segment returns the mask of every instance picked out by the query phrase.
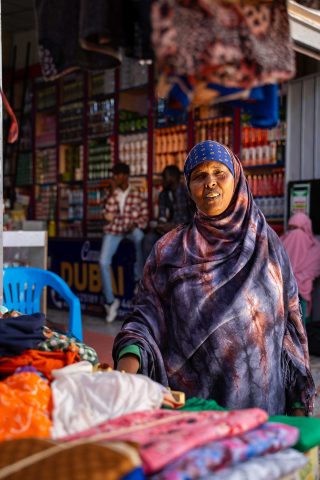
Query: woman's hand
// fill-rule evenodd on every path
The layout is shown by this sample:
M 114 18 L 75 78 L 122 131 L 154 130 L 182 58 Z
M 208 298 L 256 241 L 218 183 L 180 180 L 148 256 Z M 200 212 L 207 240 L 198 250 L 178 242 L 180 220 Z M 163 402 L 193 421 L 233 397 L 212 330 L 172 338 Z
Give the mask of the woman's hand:
M 305 410 L 303 408 L 299 409 L 301 408 L 297 408 L 292 410 L 291 416 L 297 416 L 302 417 L 306 416 Z
M 128 354 L 129 355 L 125 355 L 118 361 L 117 368 L 118 371 L 124 371 L 127 373 L 131 373 L 136 374 L 138 371 L 140 367 L 140 363 L 138 357 L 134 355 Z

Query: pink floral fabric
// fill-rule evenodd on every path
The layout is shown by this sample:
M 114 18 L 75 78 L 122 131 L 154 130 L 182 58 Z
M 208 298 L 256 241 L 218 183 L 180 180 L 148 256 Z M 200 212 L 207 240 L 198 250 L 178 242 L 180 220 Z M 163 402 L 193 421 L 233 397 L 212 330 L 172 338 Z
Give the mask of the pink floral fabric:
M 145 473 L 149 474 L 154 473 L 193 448 L 201 446 L 211 441 L 235 436 L 252 429 L 264 423 L 268 419 L 267 413 L 260 409 L 243 409 L 245 410 L 221 411 L 183 412 L 159 410 L 129 414 L 106 422 L 97 427 L 85 431 L 79 434 L 61 439 L 65 441 L 89 437 L 101 440 L 119 440 L 130 441 L 138 443 Z
M 151 477 L 151 480 L 183 480 L 187 478 L 189 480 L 206 477 L 211 474 L 227 467 L 233 466 L 243 462 L 253 457 L 258 457 L 269 453 L 273 453 L 295 445 L 299 437 L 299 432 L 297 428 L 286 425 L 274 423 L 267 423 L 255 429 L 244 433 L 238 436 L 212 442 L 201 447 L 192 450 L 179 458 L 164 469 Z

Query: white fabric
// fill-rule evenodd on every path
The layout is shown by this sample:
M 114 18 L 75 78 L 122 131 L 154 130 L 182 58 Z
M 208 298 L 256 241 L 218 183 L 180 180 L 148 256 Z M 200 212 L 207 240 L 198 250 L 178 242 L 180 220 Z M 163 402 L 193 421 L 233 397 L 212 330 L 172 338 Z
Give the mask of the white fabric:
M 118 372 L 74 373 L 68 374 L 67 367 L 60 370 L 59 376 L 52 382 L 53 408 L 53 419 L 52 438 L 58 438 L 80 432 L 90 427 L 95 426 L 105 421 L 127 413 L 135 412 L 159 408 L 161 406 L 164 395 L 167 391 L 163 386 L 142 375 L 136 375 Z
M 129 187 L 124 191 L 118 187 L 115 192 L 116 192 L 117 200 L 118 201 L 121 215 L 123 214 L 124 210 L 125 202 L 130 191 L 130 187 Z
M 93 366 L 90 362 L 86 361 L 81 361 L 76 363 L 67 366 L 63 368 L 57 369 L 52 370 L 52 376 L 55 378 L 72 374 L 79 373 L 92 373 L 93 371 Z

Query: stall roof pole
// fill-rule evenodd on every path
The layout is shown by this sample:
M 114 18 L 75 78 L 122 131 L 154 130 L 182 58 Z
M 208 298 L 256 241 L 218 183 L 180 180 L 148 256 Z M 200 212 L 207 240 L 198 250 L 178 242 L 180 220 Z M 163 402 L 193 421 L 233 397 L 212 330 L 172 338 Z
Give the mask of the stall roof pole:
M 1 213 L 0 216 L 0 306 L 3 302 L 3 274 L 1 273 L 3 270 L 3 215 L 4 211 L 3 204 L 4 206 L 3 197 L 3 121 L 2 102 L 0 102 L 0 203 L 1 201 L 0 208 Z M 0 85 L 2 89 L 2 29 L 1 0 L 0 1 Z

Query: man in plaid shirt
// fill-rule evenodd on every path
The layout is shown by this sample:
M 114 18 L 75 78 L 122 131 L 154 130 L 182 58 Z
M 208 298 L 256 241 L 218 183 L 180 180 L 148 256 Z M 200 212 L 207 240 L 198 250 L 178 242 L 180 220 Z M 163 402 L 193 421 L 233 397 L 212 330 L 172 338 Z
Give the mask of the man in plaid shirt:
M 117 163 L 113 169 L 113 176 L 116 188 L 112 195 L 107 200 L 104 211 L 104 216 L 107 222 L 104 228 L 104 234 L 99 263 L 100 263 L 104 295 L 106 300 L 107 322 L 111 322 L 116 318 L 118 309 L 120 305 L 120 301 L 114 297 L 112 289 L 110 270 L 113 256 L 116 252 L 119 245 L 122 239 L 128 238 L 134 242 L 136 253 L 136 259 L 134 267 L 135 280 L 137 281 L 141 278 L 143 269 L 142 240 L 144 235 L 142 229 L 146 228 L 148 221 L 148 213 L 147 202 L 141 193 L 137 190 L 129 186 L 129 180 L 130 170 L 128 165 L 124 163 Z

